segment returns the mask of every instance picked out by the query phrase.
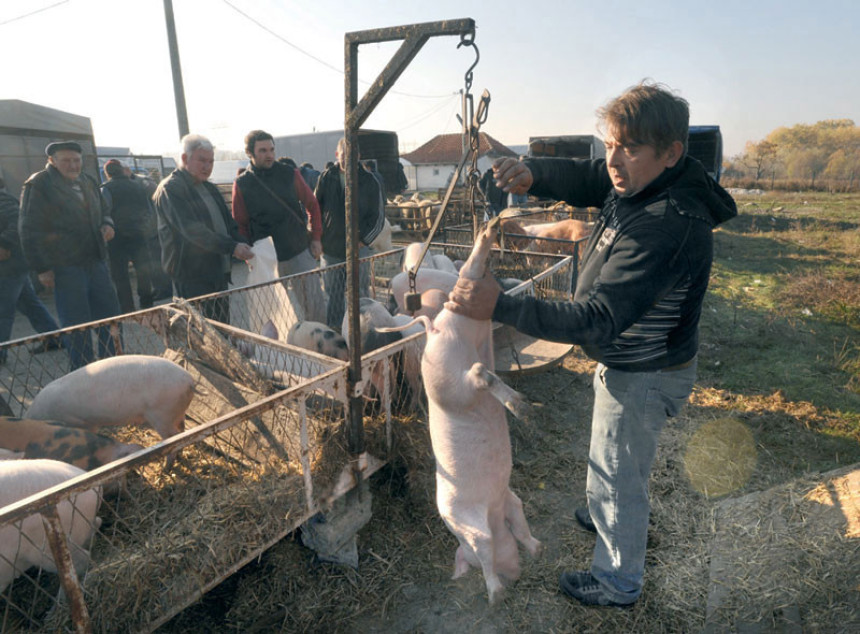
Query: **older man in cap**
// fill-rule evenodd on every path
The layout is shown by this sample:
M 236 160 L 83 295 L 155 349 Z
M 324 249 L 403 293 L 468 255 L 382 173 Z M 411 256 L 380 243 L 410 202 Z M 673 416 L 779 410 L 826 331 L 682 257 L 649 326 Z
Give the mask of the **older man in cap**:
M 44 286 L 54 288 L 55 303 L 62 328 L 119 315 L 119 305 L 106 261 L 106 242 L 114 237 L 113 222 L 95 180 L 82 171 L 82 148 L 77 142 L 53 142 L 46 147 L 47 163 L 45 170 L 35 173 L 24 183 L 19 224 L 24 255 Z M 77 332 L 66 337 L 65 344 L 69 352 L 71 369 L 77 369 L 95 359 L 90 332 Z M 116 354 L 109 327 L 99 327 L 98 331 L 99 357 Z

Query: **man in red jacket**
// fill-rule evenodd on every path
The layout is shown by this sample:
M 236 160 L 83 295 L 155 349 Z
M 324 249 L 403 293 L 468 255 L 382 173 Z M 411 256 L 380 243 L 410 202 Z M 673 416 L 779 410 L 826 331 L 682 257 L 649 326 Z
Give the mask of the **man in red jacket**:
M 276 160 L 274 140 L 271 134 L 261 130 L 253 130 L 245 136 L 245 149 L 250 161 L 248 168 L 233 182 L 232 213 L 241 234 L 252 243 L 271 235 L 277 255 L 279 276 L 285 276 L 308 272 L 316 268 L 322 251 L 321 241 L 322 229 L 319 204 L 299 171 Z M 318 275 L 306 275 L 292 282 L 293 292 L 297 298 L 300 320 L 324 321 L 326 309 Z

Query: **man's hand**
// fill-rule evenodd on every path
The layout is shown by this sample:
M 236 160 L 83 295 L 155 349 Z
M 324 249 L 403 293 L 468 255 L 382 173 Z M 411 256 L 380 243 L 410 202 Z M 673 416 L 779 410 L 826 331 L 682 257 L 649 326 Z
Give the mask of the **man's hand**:
M 310 240 L 309 250 L 312 256 L 315 260 L 319 260 L 321 256 L 322 252 L 322 246 L 320 240 Z
M 532 173 L 524 164 L 513 158 L 501 158 L 494 162 L 492 166 L 497 187 L 508 193 L 519 194 L 526 194 L 532 185 L 534 181 Z
M 255 258 L 253 251 L 250 246 L 244 243 L 237 243 L 236 247 L 234 248 L 233 255 L 234 258 L 245 261 Z
M 455 313 L 478 320 L 490 320 L 502 288 L 488 272 L 481 280 L 474 280 L 459 278 L 444 307 Z
M 54 272 L 51 270 L 38 274 L 38 280 L 44 287 L 49 288 L 54 288 Z
M 111 241 L 115 235 L 115 231 L 113 227 L 109 225 L 101 225 L 101 232 L 104 240 L 107 242 Z
M 11 256 L 11 251 L 5 248 L 1 247 L 0 248 L 0 261 L 4 261 L 8 260 Z

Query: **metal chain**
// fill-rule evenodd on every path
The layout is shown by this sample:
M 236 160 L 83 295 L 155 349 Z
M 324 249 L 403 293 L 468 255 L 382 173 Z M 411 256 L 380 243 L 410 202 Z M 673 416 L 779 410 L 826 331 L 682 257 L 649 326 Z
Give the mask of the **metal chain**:
M 489 100 L 489 93 L 484 92 L 477 116 L 474 115 L 473 98 L 470 92 L 473 81 L 473 72 L 480 59 L 479 49 L 474 42 L 475 32 L 461 34 L 461 41 L 458 47 L 469 46 L 474 49 L 476 56 L 475 61 L 466 72 L 464 77 L 465 89 L 464 102 L 468 107 L 468 112 L 463 113 L 469 120 L 462 123 L 469 133 L 469 141 L 471 153 L 471 163 L 465 178 L 468 188 L 468 212 L 472 219 L 473 229 L 473 240 L 477 235 L 477 231 L 480 223 L 476 209 L 476 199 L 480 196 L 486 208 L 486 200 L 479 187 L 479 179 L 480 173 L 477 166 L 480 144 L 480 127 L 487 120 Z

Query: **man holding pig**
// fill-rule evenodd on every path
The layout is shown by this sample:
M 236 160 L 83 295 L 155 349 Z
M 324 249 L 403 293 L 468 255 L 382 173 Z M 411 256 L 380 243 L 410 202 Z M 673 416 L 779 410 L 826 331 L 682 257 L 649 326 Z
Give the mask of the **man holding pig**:
M 445 308 L 478 319 L 491 318 L 543 339 L 579 344 L 597 364 L 593 385 L 595 397 L 586 488 L 588 507 L 575 510 L 578 522 L 598 536 L 590 569 L 564 572 L 559 579 L 562 592 L 586 605 L 631 606 L 642 592 L 649 511 L 648 480 L 661 430 L 668 417 L 677 415 L 691 393 L 696 376 L 699 319 L 713 259 L 713 227 L 737 215 L 732 197 L 706 174 L 701 163 L 685 154 L 689 122 L 689 103 L 661 85 L 643 81 L 598 110 L 606 146 L 606 159 L 500 159 L 493 167 L 497 185 L 508 193 L 547 196 L 578 206 L 603 208 L 587 244 L 573 302 L 549 302 L 526 296 L 506 297 L 491 276 L 475 281 L 460 279 Z

